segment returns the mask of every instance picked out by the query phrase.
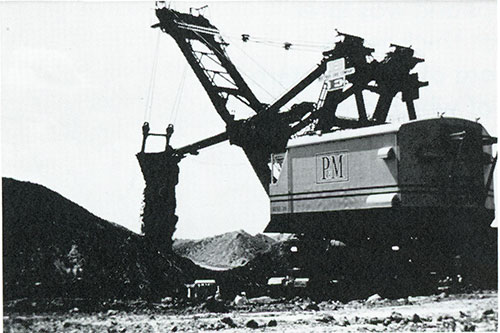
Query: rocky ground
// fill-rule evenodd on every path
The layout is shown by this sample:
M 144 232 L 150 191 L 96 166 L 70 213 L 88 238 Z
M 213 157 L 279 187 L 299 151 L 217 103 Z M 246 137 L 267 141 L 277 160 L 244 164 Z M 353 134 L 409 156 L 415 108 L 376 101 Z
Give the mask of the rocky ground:
M 472 331 L 481 332 L 498 330 L 498 291 L 484 291 L 466 294 L 448 295 L 444 294 L 429 296 L 410 297 L 393 300 L 382 299 L 376 294 L 365 300 L 356 300 L 346 303 L 331 301 L 316 303 L 306 299 L 277 300 L 266 297 L 251 299 L 238 305 L 232 302 L 217 308 L 217 312 L 210 312 L 208 303 L 181 306 L 170 298 L 154 305 L 134 304 L 126 310 L 119 310 L 119 306 L 111 304 L 110 309 L 99 312 L 85 313 L 77 308 L 62 313 L 22 314 L 7 311 L 3 317 L 4 332 L 113 332 L 224 331 L 239 332 L 248 331 L 325 332 L 338 331 L 342 332 L 415 331 L 435 332 L 452 331 Z

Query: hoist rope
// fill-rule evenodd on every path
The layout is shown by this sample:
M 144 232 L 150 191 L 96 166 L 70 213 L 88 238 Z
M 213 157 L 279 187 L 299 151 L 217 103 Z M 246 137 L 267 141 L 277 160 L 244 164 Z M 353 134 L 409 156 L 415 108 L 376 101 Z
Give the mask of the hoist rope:
M 171 115 L 169 122 L 169 124 L 175 124 L 176 119 L 178 114 L 180 103 L 181 105 L 181 99 L 186 79 L 187 69 L 188 66 L 186 62 L 185 64 L 181 76 L 181 81 L 178 87 L 174 102 L 174 103 Z
M 214 36 L 220 36 L 225 38 L 229 40 L 239 39 L 244 43 L 248 42 L 270 46 L 275 47 L 283 48 L 286 50 L 315 52 L 327 50 L 332 48 L 332 45 L 330 44 L 315 42 L 282 42 L 282 41 L 259 39 L 251 37 L 247 34 L 243 34 L 244 37 L 234 35 L 224 34 L 216 30 L 199 27 L 192 25 L 186 24 L 182 22 L 176 22 L 181 29 L 189 30 L 195 33 L 199 32 L 202 33 Z
M 331 49 L 332 47 L 331 43 L 319 42 L 298 41 L 292 42 L 285 42 L 262 38 L 257 37 L 253 37 L 248 34 L 243 34 L 239 36 L 226 34 L 222 34 L 218 29 L 208 28 L 186 23 L 184 22 L 176 15 L 180 19 L 176 22 L 180 28 L 191 31 L 199 36 L 203 40 L 208 43 L 198 32 L 215 36 L 224 37 L 230 39 L 240 39 L 244 42 L 250 42 L 268 45 L 271 46 L 283 48 L 287 50 L 305 51 L 314 52 L 321 50 Z
M 157 71 L 159 54 L 159 44 L 161 31 L 159 29 L 158 31 L 155 48 L 154 55 L 152 70 L 149 85 L 146 101 L 146 105 L 144 117 L 144 122 L 149 122 L 150 118 L 151 118 L 153 98 L 156 79 L 156 75 Z
M 284 43 L 278 44 L 269 44 L 267 43 L 253 42 L 257 44 L 262 44 L 271 47 L 279 48 L 284 49 L 287 51 L 296 51 L 311 52 L 316 53 L 325 51 L 332 48 L 324 47 L 318 47 L 298 46 L 300 47 L 294 46 L 297 44 L 291 44 L 291 43 L 287 46 L 286 47 Z
M 332 43 L 321 42 L 299 41 L 291 41 L 293 42 L 285 41 L 280 41 L 269 39 L 257 37 L 253 37 L 248 34 L 243 34 L 238 37 L 243 43 L 252 42 L 250 43 L 262 44 L 275 47 L 283 48 L 286 50 L 294 50 L 316 52 L 319 50 L 332 49 Z

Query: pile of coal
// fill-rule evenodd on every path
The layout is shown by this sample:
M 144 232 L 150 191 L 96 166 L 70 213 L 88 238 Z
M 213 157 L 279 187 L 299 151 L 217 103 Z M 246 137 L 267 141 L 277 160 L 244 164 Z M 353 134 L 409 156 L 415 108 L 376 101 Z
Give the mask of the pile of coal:
M 202 275 L 199 268 L 189 260 L 178 256 L 172 253 L 160 254 L 140 235 L 134 233 L 125 228 L 97 217 L 86 210 L 55 192 L 37 184 L 2 178 L 3 198 L 3 281 L 4 301 L 26 298 L 32 301 L 39 299 L 74 298 L 97 299 L 116 299 L 159 298 L 167 296 L 185 295 L 184 284 L 192 282 L 197 275 Z

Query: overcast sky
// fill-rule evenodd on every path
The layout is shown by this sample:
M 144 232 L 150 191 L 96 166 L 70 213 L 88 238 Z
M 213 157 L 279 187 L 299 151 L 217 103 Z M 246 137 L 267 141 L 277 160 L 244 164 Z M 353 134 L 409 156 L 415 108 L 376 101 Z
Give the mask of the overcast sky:
M 158 31 L 149 27 L 157 21 L 152 2 L 1 3 L 1 84 L 2 176 L 39 183 L 52 189 L 103 218 L 139 232 L 142 195 L 144 183 L 135 155 L 140 148 L 141 135 Z M 311 52 L 241 42 L 238 37 L 244 33 L 271 40 L 292 42 L 309 41 L 334 45 L 335 29 L 364 37 L 367 45 L 376 49 L 376 57 L 381 59 L 392 43 L 414 47 L 417 56 L 427 60 L 416 67 L 421 80 L 430 82 L 416 102 L 417 116 L 428 117 L 444 111 L 448 115 L 480 120 L 490 133 L 496 136 L 496 54 L 497 50 L 496 5 L 495 1 L 477 2 L 264 2 L 210 2 L 207 17 L 227 36 L 229 55 L 259 99 L 270 103 L 301 78 L 321 60 L 321 49 Z M 224 143 L 204 150 L 197 156 L 189 156 L 180 163 L 180 180 L 177 191 L 179 221 L 175 238 L 197 238 L 240 229 L 253 233 L 262 232 L 269 220 L 269 201 L 240 148 Z M 153 131 L 162 132 L 169 122 L 174 122 L 175 128 L 172 144 L 177 147 L 224 131 L 224 126 L 191 69 L 187 68 L 184 88 L 178 98 L 180 102 L 176 114 L 173 107 L 186 63 L 179 49 L 168 35 L 162 33 L 159 44 L 159 60 L 150 122 Z M 293 101 L 316 101 L 321 85 L 319 80 Z M 399 95 L 388 116 L 394 121 L 405 119 L 405 111 Z M 171 3 L 179 10 L 203 6 L 206 2 L 194 3 Z M 341 113 L 355 115 L 354 102 L 348 102 L 342 108 Z M 368 98 L 368 107 L 375 100 Z

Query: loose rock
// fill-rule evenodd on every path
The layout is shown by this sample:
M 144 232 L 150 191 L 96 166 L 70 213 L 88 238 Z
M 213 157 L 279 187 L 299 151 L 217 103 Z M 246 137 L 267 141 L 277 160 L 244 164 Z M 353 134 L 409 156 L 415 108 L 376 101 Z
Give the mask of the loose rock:
M 443 299 L 447 297 L 447 293 L 445 292 L 443 292 L 439 294 L 438 297 L 439 299 Z
M 210 298 L 204 303 L 203 308 L 209 311 L 210 312 L 221 313 L 228 312 L 228 310 L 224 302 L 218 301 L 213 298 Z
M 256 329 L 260 326 L 259 325 L 256 321 L 252 319 L 253 320 L 251 320 L 246 323 L 246 327 L 254 329 Z
M 470 323 L 464 323 L 463 327 L 463 331 L 468 332 L 474 332 L 476 328 L 476 326 L 474 324 Z
M 403 320 L 403 318 L 402 314 L 394 311 L 395 312 L 392 312 L 389 318 L 390 318 L 392 322 L 393 321 L 397 323 L 398 323 Z
M 244 305 L 248 303 L 248 299 L 246 297 L 245 293 L 241 293 L 241 294 L 236 296 L 233 301 L 236 306 L 239 306 Z
M 373 304 L 381 300 L 382 299 L 380 295 L 379 294 L 375 294 L 367 298 L 366 303 L 369 304 Z
M 318 305 L 314 303 L 310 303 L 306 305 L 304 309 L 305 310 L 315 311 L 319 311 L 320 310 Z
M 277 321 L 275 320 L 270 320 L 268 324 L 266 325 L 269 327 L 276 327 L 277 325 Z
M 258 297 L 249 299 L 248 302 L 254 304 L 268 304 L 276 302 L 276 300 L 268 296 L 261 296 L 263 297 Z
M 231 327 L 232 328 L 236 327 L 236 325 L 232 319 L 233 318 L 227 317 L 225 317 L 220 320 L 220 321 L 225 324 Z
M 494 315 L 494 311 L 493 309 L 489 309 L 483 312 L 483 318 L 485 318 L 491 315 Z
M 456 323 L 454 318 L 450 318 L 443 321 L 443 326 L 448 329 L 452 329 L 450 330 L 454 331 L 456 330 Z
M 173 299 L 172 297 L 165 297 L 161 299 L 161 302 L 164 303 L 170 303 L 174 300 Z
M 412 317 L 411 320 L 411 321 L 415 323 L 419 323 L 422 322 L 422 321 L 419 315 L 415 313 Z
M 350 324 L 349 319 L 348 321 L 347 317 L 344 316 L 340 321 L 339 324 L 341 326 L 349 326 Z
M 369 324 L 376 325 L 380 323 L 384 323 L 382 322 L 385 321 L 380 318 L 376 317 L 373 317 L 368 320 L 368 322 Z
M 119 312 L 116 310 L 111 310 L 111 309 L 107 311 L 106 315 L 109 316 L 113 316 L 117 314 Z
M 320 318 L 317 318 L 316 321 L 326 323 L 328 323 L 335 320 L 335 318 L 333 316 L 327 315 L 328 316 L 324 316 Z

